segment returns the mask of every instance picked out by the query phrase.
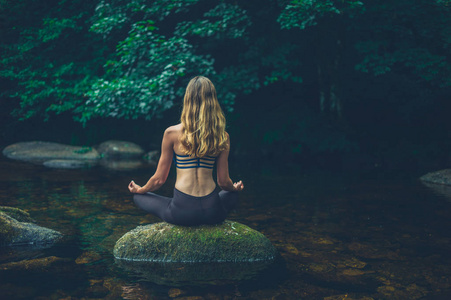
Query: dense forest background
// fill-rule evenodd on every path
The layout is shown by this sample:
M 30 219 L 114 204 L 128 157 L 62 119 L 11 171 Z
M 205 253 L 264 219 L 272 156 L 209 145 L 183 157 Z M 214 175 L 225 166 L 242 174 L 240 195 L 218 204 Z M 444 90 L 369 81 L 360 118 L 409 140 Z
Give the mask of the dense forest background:
M 158 148 L 164 128 L 178 122 L 184 90 L 189 79 L 196 75 L 208 76 L 214 83 L 228 120 L 228 130 L 232 136 L 233 158 L 257 163 L 264 161 L 286 168 L 319 168 L 356 171 L 408 171 L 417 173 L 451 166 L 451 1 L 439 0 L 356 1 L 352 0 L 261 0 L 242 1 L 200 0 L 112 0 L 108 1 L 76 0 L 0 0 L 0 129 L 1 147 L 18 141 L 41 140 L 80 145 L 93 145 L 109 139 L 122 139 L 136 142 L 149 150 Z

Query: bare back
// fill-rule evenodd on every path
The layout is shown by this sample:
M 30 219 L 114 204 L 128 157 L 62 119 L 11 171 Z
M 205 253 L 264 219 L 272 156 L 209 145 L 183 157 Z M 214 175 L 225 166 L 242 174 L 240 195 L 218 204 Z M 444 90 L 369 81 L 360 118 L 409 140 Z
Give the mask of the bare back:
M 184 169 L 180 168 L 176 168 L 177 175 L 176 179 L 175 188 L 180 191 L 187 194 L 198 197 L 204 196 L 209 194 L 214 191 L 216 187 L 216 183 L 213 179 L 213 169 L 199 167 L 197 168 L 188 168 Z M 185 155 L 180 151 L 180 143 L 179 139 L 182 133 L 182 126 L 181 124 L 174 126 L 173 125 L 172 129 L 176 138 L 174 138 L 173 150 L 175 154 L 181 156 Z M 190 158 L 195 158 L 193 157 L 187 157 Z

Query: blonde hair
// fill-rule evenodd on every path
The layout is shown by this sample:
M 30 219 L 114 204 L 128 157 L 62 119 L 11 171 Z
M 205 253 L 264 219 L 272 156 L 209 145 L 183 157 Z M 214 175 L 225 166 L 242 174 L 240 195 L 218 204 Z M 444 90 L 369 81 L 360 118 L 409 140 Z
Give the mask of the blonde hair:
M 181 116 L 182 132 L 180 139 L 181 145 L 180 149 L 184 154 L 197 157 L 211 156 L 215 156 L 228 148 L 227 135 L 225 131 L 226 121 L 224 115 L 217 99 L 216 91 L 214 85 L 208 78 L 201 76 L 197 76 L 190 80 L 185 92 L 183 108 Z

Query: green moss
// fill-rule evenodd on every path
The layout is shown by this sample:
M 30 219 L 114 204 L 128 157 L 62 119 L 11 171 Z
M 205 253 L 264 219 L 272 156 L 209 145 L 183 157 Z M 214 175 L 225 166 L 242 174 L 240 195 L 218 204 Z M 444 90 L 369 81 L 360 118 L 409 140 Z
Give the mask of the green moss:
M 0 211 L 0 246 L 5 245 L 10 243 L 16 233 L 12 225 L 13 219 L 6 214 Z
M 16 219 L 17 221 L 24 222 L 34 222 L 34 221 L 30 216 L 28 212 L 22 210 L 17 208 L 4 206 L 0 206 L 0 212 L 2 212 L 8 215 L 12 218 Z
M 17 233 L 16 228 L 15 230 L 13 224 L 15 221 L 24 222 L 33 222 L 33 220 L 28 213 L 22 210 L 17 208 L 4 206 L 0 206 L 0 245 L 4 245 L 9 244 Z
M 36 225 L 27 212 L 13 207 L 0 207 L 0 246 L 16 244 L 47 244 L 55 242 L 62 236 L 59 232 L 43 227 Z
M 276 251 L 272 244 L 263 234 L 237 222 L 226 221 L 217 225 L 206 225 L 191 227 L 177 226 L 166 223 L 162 223 L 140 226 L 124 235 L 116 244 L 114 250 L 114 256 L 119 259 L 124 259 L 138 261 L 160 261 L 183 262 L 207 262 L 238 261 L 249 261 L 270 260 L 275 257 Z

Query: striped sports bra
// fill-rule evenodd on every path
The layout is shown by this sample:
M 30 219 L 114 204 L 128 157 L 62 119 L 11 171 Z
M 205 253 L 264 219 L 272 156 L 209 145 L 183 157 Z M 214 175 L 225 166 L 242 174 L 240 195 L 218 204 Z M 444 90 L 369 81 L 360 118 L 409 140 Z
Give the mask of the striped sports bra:
M 176 168 L 182 169 L 197 168 L 202 168 L 213 169 L 215 163 L 216 157 L 210 156 L 206 156 L 201 158 L 195 157 L 197 158 L 192 158 L 188 155 L 179 155 L 174 152 L 174 156 L 173 158 Z

